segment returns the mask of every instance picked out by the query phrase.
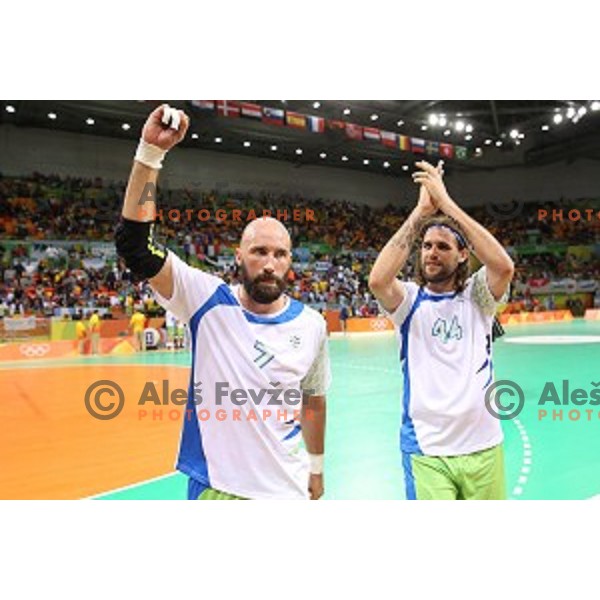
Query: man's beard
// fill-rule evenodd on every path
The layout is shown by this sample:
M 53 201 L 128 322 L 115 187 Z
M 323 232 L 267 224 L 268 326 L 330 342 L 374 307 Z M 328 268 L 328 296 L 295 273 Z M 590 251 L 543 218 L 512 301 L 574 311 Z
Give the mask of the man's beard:
M 453 271 L 443 265 L 439 264 L 439 268 L 437 272 L 433 275 L 429 275 L 427 271 L 427 265 L 424 264 L 422 268 L 423 276 L 424 280 L 428 283 L 438 284 L 443 283 L 450 280 L 454 278 L 456 273 L 458 269 L 458 265 Z
M 260 274 L 252 280 L 248 274 L 245 264 L 242 262 L 240 265 L 241 280 L 245 290 L 252 300 L 260 304 L 270 304 L 279 299 L 286 289 L 287 285 L 284 279 L 280 278 L 273 274 Z

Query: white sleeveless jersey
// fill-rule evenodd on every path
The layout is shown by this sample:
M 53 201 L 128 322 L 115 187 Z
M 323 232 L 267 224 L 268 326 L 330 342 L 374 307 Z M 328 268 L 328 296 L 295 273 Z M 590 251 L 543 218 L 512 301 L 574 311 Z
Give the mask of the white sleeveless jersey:
M 192 342 L 192 369 L 177 466 L 179 470 L 203 484 L 218 490 L 252 499 L 283 498 L 308 499 L 308 462 L 306 453 L 301 444 L 302 438 L 299 420 L 302 392 L 311 395 L 324 395 L 330 382 L 330 372 L 325 321 L 319 313 L 290 298 L 282 311 L 273 315 L 256 315 L 243 309 L 238 298 L 238 286 L 230 287 L 219 278 L 187 265 L 173 253 L 169 253 L 174 279 L 174 293 L 169 301 L 155 292 L 158 303 L 189 325 Z
M 402 452 L 438 456 L 452 456 L 470 453 L 490 448 L 502 442 L 503 436 L 500 422 L 487 411 L 484 401 L 486 390 L 493 380 L 491 328 L 497 304 L 488 288 L 485 266 L 468 279 L 464 292 L 436 294 L 412 282 L 403 282 L 405 297 L 402 303 L 390 317 L 396 325 L 400 349 L 400 360 L 404 378 L 401 446 Z

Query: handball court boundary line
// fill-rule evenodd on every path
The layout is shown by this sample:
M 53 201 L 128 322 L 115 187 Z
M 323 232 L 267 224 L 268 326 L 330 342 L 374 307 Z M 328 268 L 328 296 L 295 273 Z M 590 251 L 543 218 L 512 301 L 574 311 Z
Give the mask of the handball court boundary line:
M 191 365 L 185 365 L 165 363 L 92 363 L 68 364 L 61 364 L 51 363 L 41 364 L 36 361 L 36 365 L 30 363 L 25 366 L 5 366 L 0 363 L 0 370 L 14 370 L 36 368 L 68 368 L 91 367 L 107 367 L 125 367 L 129 368 L 134 367 L 171 367 L 185 369 L 190 369 Z M 45 359 L 48 360 L 57 360 L 55 359 Z
M 175 475 L 179 473 L 179 471 L 175 470 L 165 474 L 156 477 L 145 480 L 140 481 L 117 488 L 101 492 L 97 494 L 80 498 L 80 500 L 91 500 L 98 499 L 104 496 L 124 491 L 143 485 L 151 483 L 162 480 Z
M 80 498 L 82 500 L 91 500 L 100 498 L 104 496 L 124 491 L 171 477 L 177 474 L 178 470 L 174 470 L 165 474 L 152 478 L 132 483 L 121 487 L 100 492 L 97 494 Z M 35 365 L 27 362 L 24 366 L 17 366 L 16 369 L 31 368 L 46 368 L 83 367 L 100 366 L 97 362 L 63 365 L 65 364 L 39 364 L 45 359 L 41 359 L 39 363 L 37 360 Z M 400 375 L 397 371 L 391 369 L 379 367 L 370 367 L 350 363 L 341 363 L 346 368 L 357 370 L 382 372 L 395 375 Z M 139 367 L 156 366 L 156 363 L 110 363 L 102 366 L 119 367 Z M 160 366 L 173 367 L 181 369 L 190 369 L 190 366 L 173 364 L 161 364 Z M 15 367 L 6 367 L 0 364 L 0 370 L 13 370 Z M 600 495 L 590 498 L 591 499 L 599 499 Z M 337 362 L 332 361 L 332 367 Z M 58 359 L 48 359 L 54 361 Z
M 517 419 L 510 421 L 517 429 L 519 433 L 523 450 L 523 457 L 521 466 L 517 483 L 513 486 L 512 491 L 509 496 L 507 487 L 507 500 L 517 500 L 516 496 L 520 496 L 523 492 L 524 487 L 526 483 L 531 470 L 532 459 L 531 444 L 526 430 L 523 424 Z M 375 371 L 392 374 L 400 374 L 393 370 L 383 367 L 371 367 L 363 365 L 359 365 L 352 363 L 344 363 L 344 367 L 357 370 L 364 370 Z M 592 499 L 596 498 L 600 500 L 600 494 L 596 497 L 589 498 Z M 334 360 L 331 365 L 334 366 Z
M 165 474 L 149 479 L 139 481 L 117 488 L 106 490 L 90 496 L 85 496 L 78 499 L 82 500 L 91 500 L 98 499 L 104 496 L 124 491 L 165 479 L 176 475 L 180 471 L 174 470 Z M 71 364 L 67 365 L 63 364 L 41 364 L 36 361 L 36 365 L 27 364 L 27 366 L 17 366 L 16 369 L 32 368 L 58 368 L 103 366 L 118 367 L 134 367 L 157 366 L 153 363 L 110 363 L 107 365 L 100 365 L 96 362 L 92 363 Z M 183 369 L 190 369 L 190 366 L 170 364 L 166 365 L 162 364 L 159 366 L 165 366 Z M 10 367 L 0 366 L 0 370 L 12 370 L 16 367 Z

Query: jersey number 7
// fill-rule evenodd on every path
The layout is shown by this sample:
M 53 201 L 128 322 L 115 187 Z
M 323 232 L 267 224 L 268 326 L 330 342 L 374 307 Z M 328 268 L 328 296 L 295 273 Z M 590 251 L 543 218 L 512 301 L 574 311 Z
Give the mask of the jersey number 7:
M 270 352 L 263 343 L 257 340 L 254 345 L 254 349 L 258 351 L 258 355 L 253 361 L 262 369 L 273 359 L 275 355 Z

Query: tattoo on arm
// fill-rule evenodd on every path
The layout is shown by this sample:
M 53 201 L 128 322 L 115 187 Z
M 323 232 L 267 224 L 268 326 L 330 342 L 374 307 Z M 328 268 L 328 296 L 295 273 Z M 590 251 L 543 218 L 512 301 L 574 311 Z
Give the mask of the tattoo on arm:
M 414 218 L 412 215 L 403 225 L 396 234 L 392 237 L 392 246 L 398 249 L 409 251 L 417 235 L 417 230 L 420 223 L 420 219 Z

